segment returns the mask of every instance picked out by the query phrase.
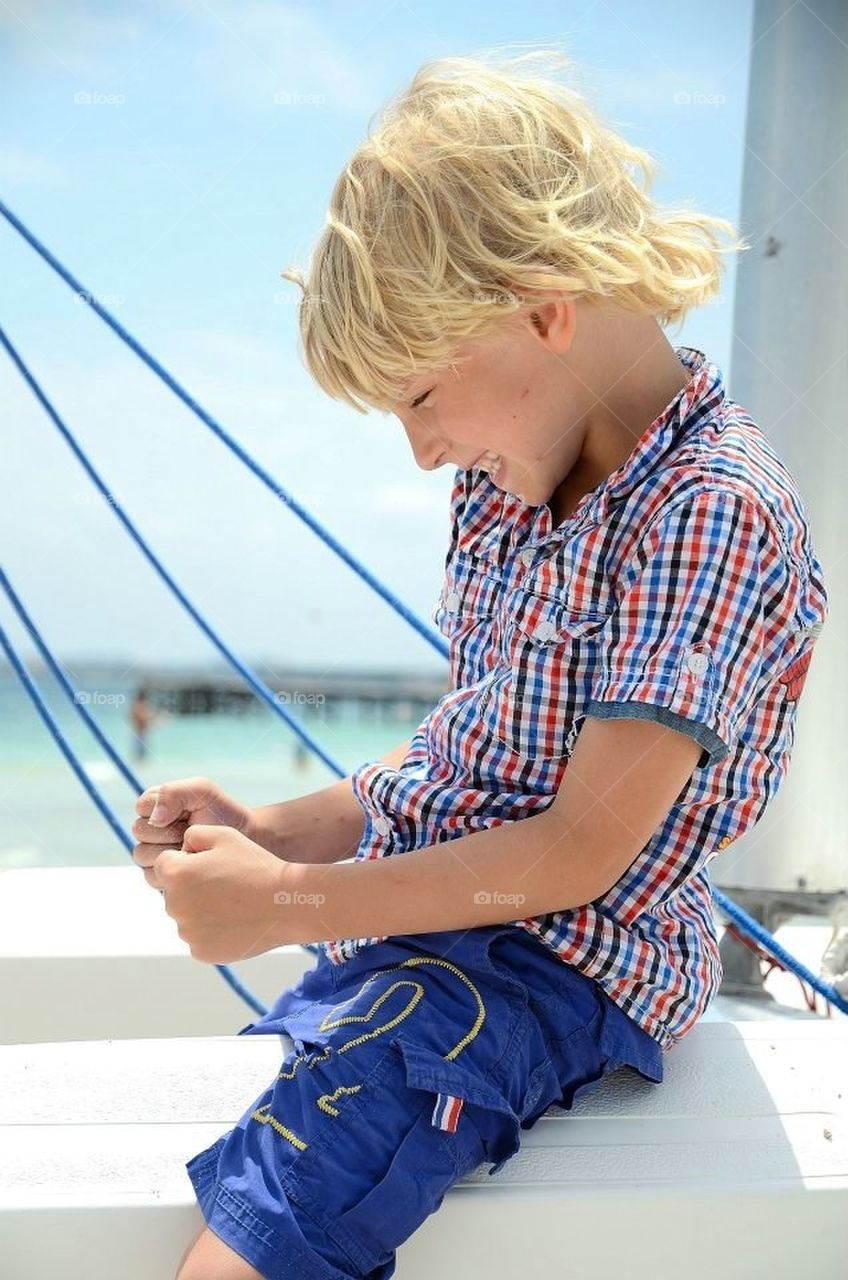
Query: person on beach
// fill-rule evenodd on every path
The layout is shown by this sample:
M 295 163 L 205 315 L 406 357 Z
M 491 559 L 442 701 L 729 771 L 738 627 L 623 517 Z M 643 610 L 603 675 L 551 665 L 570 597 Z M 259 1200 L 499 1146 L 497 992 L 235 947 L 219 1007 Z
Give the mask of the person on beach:
M 135 858 L 197 960 L 225 964 L 289 943 L 320 943 L 317 964 L 239 1034 L 288 1035 L 293 1046 L 267 1087 L 227 1132 L 185 1164 L 206 1223 L 181 1260 L 177 1280 L 389 1280 L 397 1253 L 457 1181 L 486 1161 L 493 1174 L 519 1150 L 520 1134 L 553 1106 L 567 1109 L 619 1067 L 661 1085 L 666 1055 L 690 1033 L 721 984 L 708 864 L 761 817 L 787 772 L 804 678 L 828 605 L 801 495 L 785 464 L 702 350 L 670 344 L 664 330 L 719 292 L 724 255 L 746 247 L 727 221 L 652 200 L 650 156 L 621 138 L 557 73 L 568 60 L 541 50 L 502 62 L 459 57 L 425 63 L 339 174 L 308 274 L 283 273 L 302 289 L 299 323 L 308 370 L 331 397 L 398 417 L 420 468 L 454 467 L 444 585 L 432 618 L 449 642 L 451 686 L 405 744 L 332 785 L 297 799 L 249 809 L 203 777 L 151 786 L 137 801 Z
M 156 713 L 150 705 L 145 687 L 139 687 L 134 695 L 130 708 L 130 719 L 133 735 L 133 754 L 137 760 L 143 760 L 147 758 L 148 752 L 147 737 L 150 729 L 159 721 L 167 718 L 167 712 Z

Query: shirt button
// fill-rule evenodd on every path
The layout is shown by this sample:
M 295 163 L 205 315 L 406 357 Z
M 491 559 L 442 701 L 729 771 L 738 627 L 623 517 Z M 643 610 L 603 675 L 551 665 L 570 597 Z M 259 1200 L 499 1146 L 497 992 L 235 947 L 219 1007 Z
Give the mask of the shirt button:
M 687 665 L 692 674 L 701 675 L 707 670 L 708 664 L 708 658 L 706 654 L 692 651 L 687 656 Z
M 448 611 L 455 612 L 459 609 L 460 603 L 460 596 L 458 592 L 454 590 L 447 594 L 445 601 L 445 606 Z
M 373 825 L 376 831 L 381 835 L 385 836 L 390 834 L 391 828 L 390 824 L 384 816 L 380 815 L 374 819 Z
M 535 551 L 528 549 L 520 552 L 520 559 L 523 564 L 530 565 L 533 561 L 535 557 Z
M 556 628 L 553 622 L 549 619 L 542 619 L 537 625 L 534 632 L 535 637 L 540 640 L 548 640 L 555 634 Z

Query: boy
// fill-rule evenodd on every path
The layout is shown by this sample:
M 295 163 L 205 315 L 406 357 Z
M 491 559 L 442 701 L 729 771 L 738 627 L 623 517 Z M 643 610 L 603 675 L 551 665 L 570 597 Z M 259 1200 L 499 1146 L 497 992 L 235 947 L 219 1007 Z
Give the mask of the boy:
M 701 351 L 671 347 L 660 328 L 718 291 L 723 221 L 657 209 L 643 188 L 651 164 L 557 83 L 522 73 L 542 53 L 498 70 L 465 58 L 425 65 L 339 177 L 312 267 L 300 314 L 309 370 L 330 394 L 398 415 L 420 467 L 456 466 L 444 591 L 433 619 L 450 641 L 451 688 L 402 748 L 313 796 L 249 811 L 203 778 L 165 784 L 139 798 L 136 856 L 197 959 L 221 964 L 289 942 L 322 942 L 318 964 L 242 1034 L 287 1033 L 296 1048 L 238 1125 L 187 1164 L 207 1225 L 182 1261 L 178 1280 L 389 1278 L 398 1248 L 436 1208 L 451 1184 L 485 1160 L 496 1170 L 518 1149 L 519 1134 L 554 1104 L 566 1107 L 622 1064 L 659 1084 L 663 1055 L 695 1025 L 722 978 L 707 875 L 709 859 L 757 821 L 787 772 L 800 690 L 828 600 L 798 491 L 782 462 Z

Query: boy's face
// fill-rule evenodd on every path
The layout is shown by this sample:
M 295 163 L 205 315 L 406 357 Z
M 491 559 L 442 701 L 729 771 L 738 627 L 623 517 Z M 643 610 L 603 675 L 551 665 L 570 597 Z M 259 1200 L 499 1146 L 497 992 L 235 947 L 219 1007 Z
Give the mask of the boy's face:
M 486 466 L 494 485 L 534 507 L 548 502 L 557 525 L 569 515 L 583 495 L 590 492 L 629 457 L 643 432 L 683 389 L 691 376 L 653 317 L 605 300 L 573 300 L 557 295 L 514 312 L 494 334 L 459 345 L 456 368 L 411 380 L 394 411 L 403 423 L 418 465 L 428 470 L 447 464 L 467 469 Z
M 577 304 L 562 302 L 525 307 L 513 314 L 495 334 L 459 345 L 457 367 L 431 375 L 423 374 L 408 383 L 405 396 L 393 410 L 403 423 L 418 466 L 429 471 L 443 465 L 486 468 L 495 486 L 534 506 L 547 501 L 578 461 L 587 429 L 584 401 L 564 360 L 574 336 Z

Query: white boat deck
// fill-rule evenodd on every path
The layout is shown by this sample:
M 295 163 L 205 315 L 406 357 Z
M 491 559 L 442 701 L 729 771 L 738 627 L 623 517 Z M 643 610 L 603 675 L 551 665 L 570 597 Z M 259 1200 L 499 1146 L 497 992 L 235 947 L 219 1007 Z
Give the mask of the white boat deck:
M 0 1043 L 13 1043 L 133 1037 L 234 1034 L 257 1016 L 214 967 L 194 960 L 186 943 L 178 936 L 176 922 L 166 914 L 161 896 L 146 884 L 140 869 L 128 861 L 128 866 L 16 870 L 0 871 Z M 235 975 L 267 1006 L 316 961 L 314 956 L 298 945 L 277 949 L 231 966 Z
M 848 1122 L 844 1089 L 848 1074 L 848 1029 L 845 1024 L 804 1018 L 793 1021 L 702 1022 L 668 1057 L 665 1082 L 657 1088 L 623 1067 L 567 1111 L 552 1110 L 523 1135 L 521 1150 L 493 1177 L 485 1165 L 452 1187 L 439 1211 L 398 1252 L 398 1276 L 406 1280 L 528 1274 L 555 1274 L 599 1280 L 684 1273 L 688 1280 L 748 1280 L 761 1275 L 772 1280 L 834 1280 L 848 1269 Z M 288 1042 L 276 1036 L 225 1037 L 8 1045 L 0 1048 L 0 1249 L 7 1280 L 170 1280 L 187 1246 L 204 1222 L 183 1164 L 229 1129 L 277 1071 Z

